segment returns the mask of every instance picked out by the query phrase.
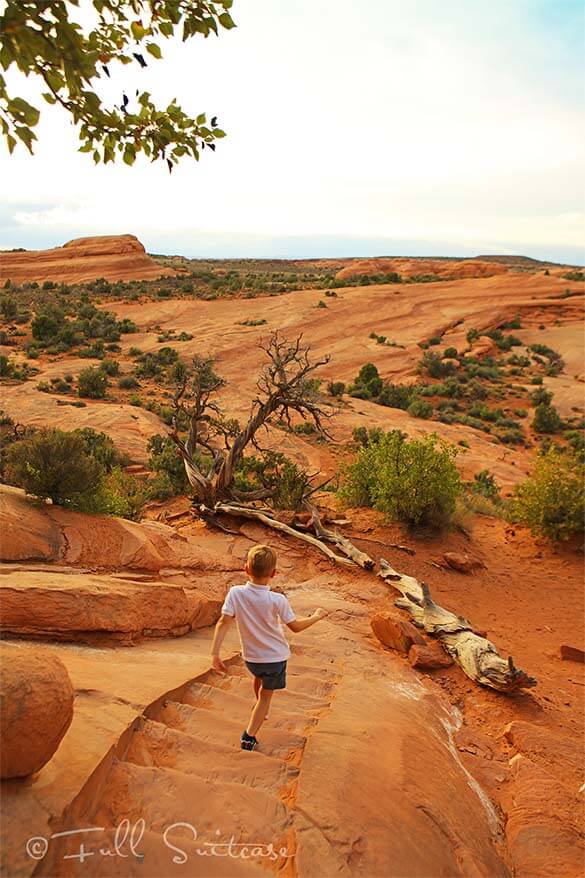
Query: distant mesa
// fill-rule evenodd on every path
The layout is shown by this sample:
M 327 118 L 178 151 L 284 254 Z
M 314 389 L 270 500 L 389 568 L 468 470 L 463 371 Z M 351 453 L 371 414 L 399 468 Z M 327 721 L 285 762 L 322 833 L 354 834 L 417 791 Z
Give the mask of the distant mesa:
M 435 275 L 442 280 L 458 279 L 491 276 L 505 273 L 509 270 L 509 266 L 493 261 L 484 261 L 474 258 L 461 260 L 453 259 L 399 258 L 374 258 L 355 260 L 337 272 L 336 277 L 342 279 L 363 275 L 372 276 L 395 272 L 404 277 L 428 276 Z
M 176 276 L 180 273 L 171 268 L 162 266 L 146 253 L 144 246 L 134 234 L 86 237 L 71 240 L 60 247 L 47 250 L 0 252 L 0 286 L 9 280 L 16 285 L 35 281 L 41 283 L 47 280 L 70 283 L 87 282 L 102 278 L 112 281 L 153 280 L 158 278 Z

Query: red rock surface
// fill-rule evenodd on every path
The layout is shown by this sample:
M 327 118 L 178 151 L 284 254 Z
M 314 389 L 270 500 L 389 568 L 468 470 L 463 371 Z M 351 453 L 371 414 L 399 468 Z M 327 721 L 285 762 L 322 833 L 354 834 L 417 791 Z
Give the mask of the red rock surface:
M 2 778 L 26 777 L 42 769 L 53 756 L 72 722 L 74 693 L 66 668 L 56 655 L 23 652 L 11 644 L 3 644 L 0 648 L 0 692 L 2 707 L 0 714 L 1 731 L 0 740 L 0 772 Z
M 483 562 L 478 559 L 472 557 L 465 553 L 451 552 L 446 552 L 443 556 L 445 562 L 453 569 L 463 573 L 471 573 L 475 570 L 485 566 Z
M 407 620 L 386 612 L 379 612 L 371 618 L 371 627 L 378 640 L 385 646 L 407 656 L 413 644 L 425 645 L 425 641 L 414 625 Z
M 408 658 L 411 665 L 416 669 L 427 670 L 438 669 L 452 666 L 453 661 L 447 653 L 436 643 L 429 643 L 424 645 L 414 644 L 410 647 L 408 654 Z
M 40 283 L 47 280 L 69 283 L 90 281 L 102 277 L 110 281 L 149 280 L 178 274 L 173 269 L 164 268 L 148 255 L 140 241 L 133 235 L 84 237 L 72 240 L 60 247 L 38 251 L 0 252 L 0 286 L 9 280 L 15 285 L 35 281 Z
M 585 846 L 582 832 L 583 804 L 554 778 L 551 774 L 522 755 L 516 755 L 511 762 L 511 772 L 513 781 L 512 800 L 507 812 L 506 837 L 515 866 L 515 874 L 521 878 L 581 878 L 585 861 Z

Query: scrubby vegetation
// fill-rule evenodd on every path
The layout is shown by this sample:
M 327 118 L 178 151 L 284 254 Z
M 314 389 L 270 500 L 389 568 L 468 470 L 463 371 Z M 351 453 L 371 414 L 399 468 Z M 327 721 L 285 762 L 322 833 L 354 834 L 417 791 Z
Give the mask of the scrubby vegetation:
M 407 440 L 402 432 L 394 430 L 387 433 L 368 434 L 354 461 L 344 471 L 340 495 L 347 505 L 370 506 L 386 514 L 389 519 L 402 521 L 411 526 L 444 527 L 449 523 L 455 510 L 457 500 L 463 492 L 463 484 L 454 461 L 459 449 L 440 440 L 434 434 L 423 439 Z
M 550 445 L 537 459 L 533 474 L 529 479 L 517 486 L 510 504 L 510 516 L 513 520 L 526 525 L 537 535 L 544 536 L 554 540 L 565 540 L 576 534 L 583 532 L 585 519 L 585 464 L 582 458 L 555 445 Z

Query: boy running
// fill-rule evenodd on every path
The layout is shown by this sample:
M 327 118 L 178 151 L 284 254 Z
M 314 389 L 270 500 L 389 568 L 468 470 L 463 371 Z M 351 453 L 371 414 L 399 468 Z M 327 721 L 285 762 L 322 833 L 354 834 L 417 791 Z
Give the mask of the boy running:
M 281 626 L 282 621 L 292 632 L 299 632 L 309 627 L 327 615 L 326 610 L 318 609 L 309 617 L 297 619 L 287 598 L 283 595 L 270 590 L 270 580 L 275 576 L 277 557 L 276 552 L 267 545 L 256 545 L 249 551 L 245 568 L 249 578 L 245 585 L 234 586 L 230 588 L 223 604 L 221 616 L 216 626 L 212 646 L 212 666 L 215 671 L 226 673 L 228 669 L 220 657 L 221 646 L 231 624 L 236 621 L 240 638 L 243 658 L 247 667 L 254 676 L 254 692 L 257 700 L 247 726 L 241 736 L 241 749 L 252 750 L 258 745 L 256 734 L 267 717 L 269 706 L 274 690 L 286 688 L 286 670 L 290 649 Z

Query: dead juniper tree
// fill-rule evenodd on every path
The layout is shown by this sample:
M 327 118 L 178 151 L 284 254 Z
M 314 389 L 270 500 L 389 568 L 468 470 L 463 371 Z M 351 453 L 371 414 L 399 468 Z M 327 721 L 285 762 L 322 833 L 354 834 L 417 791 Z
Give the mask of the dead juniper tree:
M 248 422 L 241 428 L 237 421 L 226 419 L 216 396 L 226 382 L 215 373 L 213 359 L 195 356 L 190 365 L 180 364 L 175 371 L 174 415 L 172 436 L 181 453 L 189 481 L 195 493 L 195 500 L 201 509 L 219 511 L 219 504 L 230 502 L 241 504 L 269 498 L 274 489 L 264 488 L 253 491 L 238 491 L 235 485 L 236 472 L 249 446 L 259 451 L 258 432 L 276 421 L 284 422 L 290 430 L 294 413 L 313 423 L 321 435 L 328 436 L 325 424 L 330 416 L 320 402 L 314 372 L 329 361 L 329 357 L 311 359 L 309 346 L 303 344 L 301 335 L 292 342 L 274 332 L 265 344 L 260 345 L 267 355 L 267 361 L 260 374 Z M 180 425 L 186 426 L 187 438 L 183 442 L 179 436 Z

